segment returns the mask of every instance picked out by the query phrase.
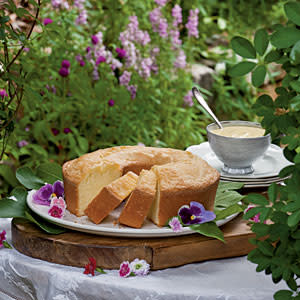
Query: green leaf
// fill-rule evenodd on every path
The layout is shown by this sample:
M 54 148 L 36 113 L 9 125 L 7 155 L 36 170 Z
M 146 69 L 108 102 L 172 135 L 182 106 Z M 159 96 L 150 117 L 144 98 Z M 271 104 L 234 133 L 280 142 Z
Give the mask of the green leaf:
M 278 50 L 271 50 L 265 57 L 264 61 L 267 63 L 274 62 L 275 62 L 280 59 L 282 55 L 281 54 Z
M 290 103 L 290 107 L 292 111 L 299 111 L 300 109 L 300 95 L 295 96 L 293 99 L 291 99 Z
M 260 30 L 256 31 L 254 38 L 254 45 L 257 52 L 262 56 L 263 56 L 268 46 L 269 41 L 268 38 L 268 34 L 266 30 L 264 29 L 258 29 Z
M 275 202 L 277 198 L 278 190 L 277 185 L 274 183 L 273 183 L 269 186 L 268 191 L 268 196 L 270 201 L 274 203 Z
M 294 64 L 299 64 L 300 62 L 300 41 L 298 41 L 293 47 L 290 53 L 291 62 Z
M 230 68 L 228 72 L 230 76 L 234 77 L 241 76 L 242 76 L 248 73 L 253 70 L 256 65 L 256 63 L 247 61 L 244 61 L 237 64 Z
M 284 5 L 284 9 L 285 13 L 289 20 L 296 24 L 296 25 L 300 26 L 300 4 L 296 2 L 289 2 Z
M 63 179 L 62 172 L 62 168 L 59 164 L 55 163 L 43 163 L 45 164 L 41 164 L 37 169 L 37 176 L 42 179 L 42 181 L 52 184 L 56 181 L 58 180 L 62 181 Z
M 254 193 L 253 194 L 249 194 L 246 196 L 246 200 L 247 200 L 251 203 L 258 205 L 260 205 L 265 206 L 269 204 L 269 202 L 263 195 Z
M 274 299 L 277 300 L 286 300 L 293 299 L 292 296 L 292 294 L 294 293 L 289 290 L 281 290 L 277 291 L 274 295 Z
M 300 82 L 296 80 L 290 82 L 290 86 L 297 92 L 300 93 Z
M 14 187 L 18 185 L 20 183 L 17 180 L 13 170 L 11 169 L 13 168 L 8 165 L 4 164 L 0 164 L 0 174 L 6 182 L 7 182 L 12 186 Z
M 220 220 L 225 219 L 225 218 L 230 216 L 236 213 L 244 211 L 243 210 L 243 209 L 239 204 L 235 204 L 226 208 L 216 212 L 216 219 L 214 220 Z
M 287 27 L 285 28 L 279 29 L 278 31 L 274 32 L 271 36 L 271 42 L 276 48 L 280 49 L 287 48 L 293 45 L 299 40 L 300 40 L 300 30 L 297 29 L 292 27 Z
M 225 182 L 221 181 L 219 184 L 217 191 L 217 193 L 220 193 L 225 191 L 236 190 L 241 189 L 244 185 L 244 183 L 240 182 Z
M 238 37 L 234 37 L 231 41 L 231 46 L 234 51 L 239 55 L 245 58 L 250 58 L 252 59 L 256 58 L 256 53 L 255 49 L 249 40 L 246 39 L 242 37 L 236 36 Z
M 16 176 L 19 182 L 24 186 L 29 189 L 38 189 L 46 183 L 39 178 L 38 178 L 29 167 L 22 167 L 16 170 Z
M 27 211 L 25 213 L 26 218 L 30 221 L 34 223 L 44 231 L 50 234 L 60 234 L 65 232 L 68 231 L 64 228 L 57 226 L 46 221 L 40 217 L 31 212 Z
M 266 224 L 262 223 L 254 223 L 253 225 L 252 223 L 251 230 L 256 233 L 256 237 L 258 238 L 263 237 L 269 234 L 270 228 L 270 226 Z
M 274 249 L 273 246 L 266 241 L 260 241 L 258 244 L 258 248 L 264 255 L 268 256 L 272 256 L 273 254 Z
M 7 218 L 18 217 L 25 218 L 26 200 L 27 196 L 27 192 L 24 188 L 18 187 L 12 191 L 12 196 L 14 196 L 17 200 L 17 201 L 7 198 L 0 200 L 0 217 L 3 218 Z
M 247 220 L 251 218 L 260 213 L 261 213 L 261 208 L 259 207 L 254 207 L 250 209 L 244 214 L 243 219 Z
M 98 267 L 94 270 L 102 274 L 107 274 L 107 272 L 105 272 L 102 268 Z
M 2 16 L 4 17 L 0 17 L 0 24 L 4 24 L 8 22 L 10 19 L 10 17 L 8 16 Z
M 13 249 L 11 245 L 6 241 L 3 241 L 2 243 L 4 247 L 9 249 Z
M 280 171 L 279 176 L 280 178 L 284 178 L 284 177 L 288 176 L 294 172 L 295 166 L 291 165 L 289 166 L 288 166 L 284 168 Z
M 266 69 L 265 65 L 259 65 L 261 66 L 257 66 L 252 73 L 252 84 L 256 87 L 257 87 L 261 86 L 264 82 L 266 74 Z
M 215 222 L 207 222 L 207 223 L 191 225 L 189 228 L 194 231 L 206 236 L 215 238 L 223 242 L 225 242 L 223 233 L 216 224 Z
M 300 220 L 300 210 L 298 210 L 294 212 L 290 215 L 289 215 L 287 223 L 288 223 L 288 226 L 292 227 L 298 224 Z

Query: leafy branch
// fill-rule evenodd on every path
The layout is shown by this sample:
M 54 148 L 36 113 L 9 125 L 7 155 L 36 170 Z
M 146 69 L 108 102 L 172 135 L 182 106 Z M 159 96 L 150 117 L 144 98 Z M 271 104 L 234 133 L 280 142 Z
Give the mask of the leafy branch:
M 0 80 L 4 82 L 8 92 L 8 96 L 3 95 L 0 105 L 1 114 L 0 118 L 0 140 L 1 144 L 0 151 L 0 160 L 2 160 L 9 137 L 14 129 L 14 121 L 19 110 L 24 93 L 24 84 L 27 74 L 27 73 L 23 71 L 23 66 L 18 60 L 26 45 L 30 39 L 34 28 L 37 22 L 40 10 L 40 0 L 36 2 L 32 1 L 30 2 L 36 6 L 36 12 L 32 23 L 26 36 L 21 32 L 16 31 L 9 22 L 10 20 L 9 16 L 5 15 L 5 10 L 3 9 L 0 14 L 0 39 L 2 42 L 4 60 L 0 59 Z M 8 3 L 4 5 L 7 11 L 15 12 L 18 17 L 22 17 L 25 15 L 31 15 L 25 8 L 17 8 L 13 1 L 8 1 Z M 11 51 L 9 45 L 12 40 L 16 40 L 21 43 L 21 45 L 16 53 L 10 58 Z

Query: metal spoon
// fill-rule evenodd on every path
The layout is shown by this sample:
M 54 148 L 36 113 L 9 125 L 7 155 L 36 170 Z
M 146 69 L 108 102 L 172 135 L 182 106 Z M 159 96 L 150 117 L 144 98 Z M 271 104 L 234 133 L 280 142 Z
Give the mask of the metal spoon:
M 217 124 L 220 129 L 224 128 L 223 127 L 220 122 L 212 111 L 203 97 L 197 87 L 193 87 L 192 90 L 193 94 L 196 99 L 200 104 L 208 113 L 214 120 Z

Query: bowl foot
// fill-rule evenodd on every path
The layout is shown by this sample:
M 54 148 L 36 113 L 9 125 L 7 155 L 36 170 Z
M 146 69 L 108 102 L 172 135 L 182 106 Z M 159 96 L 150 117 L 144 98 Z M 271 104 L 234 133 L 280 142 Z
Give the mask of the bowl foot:
M 235 175 L 243 175 L 250 174 L 254 172 L 254 170 L 252 166 L 249 166 L 241 168 L 233 168 L 228 166 L 224 164 L 222 171 L 228 174 Z

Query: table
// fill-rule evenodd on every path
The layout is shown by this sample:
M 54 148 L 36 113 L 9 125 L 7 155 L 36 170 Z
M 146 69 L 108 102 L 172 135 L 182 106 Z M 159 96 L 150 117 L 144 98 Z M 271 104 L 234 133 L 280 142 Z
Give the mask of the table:
M 270 276 L 255 271 L 256 265 L 248 262 L 246 256 L 235 258 L 216 260 L 186 265 L 181 267 L 167 269 L 159 271 L 151 271 L 146 277 L 138 277 L 120 278 L 117 270 L 107 270 L 107 274 L 102 274 L 92 277 L 83 274 L 83 268 L 72 267 L 55 264 L 28 257 L 13 249 L 1 249 L 0 251 L 0 300 L 94 300 L 98 299 L 145 300 L 252 300 L 265 300 L 272 299 L 275 292 L 280 289 L 286 289 L 286 285 L 283 281 L 276 285 L 272 281 Z M 7 233 L 7 241 L 10 242 L 10 219 L 0 219 L 0 231 L 5 229 Z

